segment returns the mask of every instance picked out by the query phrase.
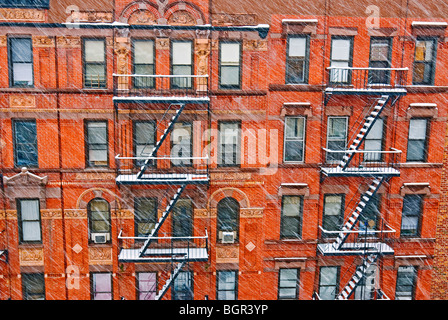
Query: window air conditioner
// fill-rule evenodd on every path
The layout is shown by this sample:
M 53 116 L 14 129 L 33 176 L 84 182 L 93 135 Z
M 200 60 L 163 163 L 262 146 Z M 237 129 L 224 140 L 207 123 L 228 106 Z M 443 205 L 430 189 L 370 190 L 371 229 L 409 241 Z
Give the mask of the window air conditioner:
M 235 233 L 233 232 L 222 232 L 222 243 L 234 243 L 235 241 Z
M 91 238 L 94 243 L 105 243 L 110 240 L 110 234 L 108 233 L 93 233 L 91 237 Z

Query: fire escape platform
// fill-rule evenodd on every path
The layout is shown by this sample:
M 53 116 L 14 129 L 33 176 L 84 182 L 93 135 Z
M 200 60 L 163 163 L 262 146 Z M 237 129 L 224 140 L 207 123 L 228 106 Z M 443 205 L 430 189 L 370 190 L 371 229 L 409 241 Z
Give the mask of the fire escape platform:
M 186 174 L 172 173 L 168 173 L 166 174 L 144 174 L 139 178 L 138 174 L 126 175 L 125 174 L 117 176 L 116 183 L 122 185 L 164 185 L 195 184 L 209 184 L 209 174 L 196 174 L 190 173 Z
M 116 96 L 112 98 L 115 103 L 157 103 L 188 104 L 186 103 L 195 104 L 206 104 L 210 102 L 210 98 L 207 96 L 200 97 L 182 96 L 128 96 L 124 97 Z
M 202 261 L 208 261 L 208 257 L 209 259 L 207 248 L 150 248 L 146 249 L 144 255 L 140 256 L 141 247 L 136 249 L 122 249 L 119 254 L 118 259 L 121 262 L 140 263 L 144 262 L 151 263 L 166 263 L 174 261 L 176 262 L 187 261 L 195 262 Z
M 330 87 L 325 89 L 325 93 L 328 94 L 351 95 L 383 95 L 385 94 L 399 96 L 403 96 L 407 94 L 407 90 L 404 88 L 399 88 L 389 87 L 391 88 L 383 87 L 370 87 L 360 88 L 340 87 L 336 88 Z
M 388 177 L 393 177 L 400 176 L 400 171 L 392 167 L 350 167 L 343 169 L 340 167 L 322 167 L 321 170 L 324 175 L 330 177 L 345 176 L 345 177 L 349 176 L 362 177 L 379 177 L 383 176 Z
M 336 256 L 359 255 L 373 254 L 390 255 L 394 254 L 393 248 L 386 244 L 381 242 L 368 242 L 366 243 L 360 242 L 358 243 L 344 243 L 339 250 L 335 249 L 333 243 L 326 243 L 318 244 L 318 249 L 320 253 L 326 256 Z

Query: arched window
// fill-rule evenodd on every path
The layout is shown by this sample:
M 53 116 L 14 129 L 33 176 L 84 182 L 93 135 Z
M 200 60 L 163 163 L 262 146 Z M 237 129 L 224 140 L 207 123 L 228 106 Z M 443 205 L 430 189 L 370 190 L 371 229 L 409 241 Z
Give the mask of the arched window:
M 96 243 L 102 243 L 110 241 L 111 224 L 110 221 L 110 208 L 109 204 L 106 200 L 99 198 L 95 198 L 89 202 L 87 207 L 88 211 L 89 229 L 90 236 L 90 240 Z
M 234 199 L 229 197 L 223 199 L 218 203 L 217 208 L 217 229 L 218 241 L 223 242 L 236 242 L 238 238 L 239 232 L 239 215 L 240 207 L 238 202 Z M 234 241 L 232 241 L 232 232 L 233 236 Z

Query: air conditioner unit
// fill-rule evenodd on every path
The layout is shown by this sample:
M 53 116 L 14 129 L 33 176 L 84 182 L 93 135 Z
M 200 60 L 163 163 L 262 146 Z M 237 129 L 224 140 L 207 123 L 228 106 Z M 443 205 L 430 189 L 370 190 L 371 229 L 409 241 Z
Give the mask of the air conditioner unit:
M 105 243 L 110 240 L 110 234 L 108 233 L 92 233 L 91 238 L 94 243 Z
M 222 243 L 234 243 L 235 241 L 235 233 L 233 232 L 222 232 Z

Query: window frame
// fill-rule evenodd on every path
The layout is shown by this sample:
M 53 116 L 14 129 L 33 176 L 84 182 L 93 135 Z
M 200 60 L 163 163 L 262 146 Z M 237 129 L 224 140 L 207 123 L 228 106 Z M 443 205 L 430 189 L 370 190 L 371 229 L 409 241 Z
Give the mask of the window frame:
M 241 89 L 242 85 L 242 66 L 243 54 L 242 45 L 241 41 L 231 40 L 220 40 L 219 43 L 218 65 L 219 67 L 218 83 L 220 89 Z M 239 51 L 238 72 L 238 84 L 236 85 L 230 85 L 222 84 L 222 68 L 229 65 L 223 65 L 222 60 L 222 45 L 224 44 L 238 44 L 239 46 Z
M 25 300 L 46 300 L 46 295 L 45 278 L 44 273 L 24 273 L 21 275 L 22 281 L 21 280 L 22 288 L 22 299 Z M 28 281 L 33 282 L 37 282 L 42 283 L 43 287 L 43 288 L 42 292 L 38 293 L 30 293 L 29 290 L 29 285 Z M 33 296 L 37 296 L 37 297 L 41 296 L 43 298 L 33 299 L 28 299 L 28 298 Z M 37 281 L 35 280 L 38 279 Z
M 87 207 L 88 232 L 88 240 L 89 244 L 93 244 L 94 243 L 92 239 L 92 234 L 99 233 L 109 234 L 109 240 L 106 240 L 106 243 L 111 243 L 112 239 L 111 234 L 112 236 L 112 218 L 111 207 L 109 202 L 103 198 L 97 197 L 95 197 L 88 202 Z M 92 214 L 91 203 L 94 201 L 101 201 L 106 203 L 108 208 L 108 217 L 107 221 L 103 219 L 102 220 L 98 219 L 92 219 Z M 95 221 L 103 221 L 107 223 L 108 227 L 108 231 L 94 231 L 93 228 L 93 222 L 97 222 Z
M 242 145 L 241 136 L 241 121 L 235 120 L 223 120 L 218 122 L 218 159 L 217 167 L 241 167 L 241 149 Z M 221 126 L 224 124 L 237 124 L 237 140 L 235 153 L 233 155 L 234 163 L 223 163 L 223 147 L 221 135 Z
M 171 221 L 172 229 L 172 237 L 192 237 L 194 232 L 193 220 L 194 212 L 194 205 L 193 201 L 189 198 L 180 198 L 176 203 L 172 209 L 172 217 Z M 190 212 L 185 213 L 185 215 L 182 211 L 179 215 L 176 211 L 181 209 L 179 207 L 182 202 L 188 203 L 186 210 Z M 188 234 L 183 234 L 184 229 L 187 229 Z M 188 223 L 188 226 L 185 227 L 184 223 Z
M 331 68 L 333 62 L 348 62 L 348 64 L 347 68 L 352 68 L 353 66 L 353 62 L 354 40 L 354 36 L 349 36 L 333 35 L 332 37 L 331 35 L 330 50 L 330 56 L 329 63 L 330 61 L 330 66 Z M 336 60 L 332 59 L 333 49 L 334 51 L 333 44 L 333 40 L 349 40 L 350 44 L 349 60 Z M 333 84 L 337 84 L 337 83 L 346 85 L 350 85 L 352 82 L 352 73 L 350 69 L 347 75 L 347 81 L 333 81 L 331 72 L 330 70 L 329 77 L 329 83 Z
M 7 41 L 8 49 L 7 47 L 8 52 L 9 86 L 11 88 L 34 88 L 35 86 L 34 62 L 34 58 L 33 45 L 32 38 L 29 36 L 8 36 Z M 27 64 L 31 64 L 31 70 L 32 84 L 30 85 L 25 84 L 23 85 L 19 84 L 15 84 L 14 79 L 14 66 L 15 62 L 13 60 L 12 42 L 17 39 L 24 39 L 29 40 L 31 53 L 31 61 L 22 63 Z
M 303 163 L 305 162 L 306 142 L 306 133 L 307 117 L 305 116 L 286 116 L 284 122 L 284 130 L 283 155 L 283 159 L 284 163 Z M 303 119 L 303 137 L 301 140 L 296 138 L 292 139 L 287 137 L 286 132 L 287 125 L 286 124 L 288 119 Z M 288 141 L 292 141 L 297 142 L 297 141 L 302 142 L 302 151 L 301 160 L 286 160 L 286 146 Z
M 322 266 L 320 267 L 319 268 L 319 279 L 318 290 L 319 294 L 321 297 L 322 298 L 321 288 L 323 287 L 327 288 L 334 287 L 335 290 L 333 299 L 332 300 L 336 297 L 339 291 L 340 283 L 340 267 L 338 266 Z M 336 284 L 323 285 L 322 282 L 322 270 L 327 268 L 336 269 Z
M 110 164 L 109 153 L 109 121 L 107 120 L 85 119 L 84 122 L 84 129 L 85 151 L 85 164 L 86 168 L 109 168 Z M 89 153 L 91 144 L 89 142 L 89 133 L 88 135 L 89 129 L 89 124 L 91 123 L 105 123 L 106 135 L 106 143 L 105 141 L 106 149 L 105 151 L 106 153 L 107 161 L 106 159 L 107 164 L 103 165 L 97 165 L 91 164 Z M 100 144 L 94 144 L 97 145 L 102 145 Z
M 408 133 L 408 137 L 406 153 L 406 162 L 427 162 L 430 133 L 431 120 L 430 118 L 420 117 L 414 117 L 409 120 Z M 409 158 L 409 146 L 411 141 L 421 141 L 421 139 L 410 139 L 409 137 L 411 130 L 411 122 L 414 120 L 425 120 L 426 122 L 426 129 L 424 142 L 423 151 L 424 158 L 420 160 L 410 159 Z
M 83 89 L 107 89 L 108 85 L 107 68 L 107 48 L 106 39 L 101 37 L 96 38 L 94 37 L 89 37 L 87 38 L 82 38 L 82 51 L 83 73 Z M 103 62 L 86 62 L 86 42 L 93 41 L 102 42 L 104 47 L 104 58 Z M 88 65 L 103 66 L 104 70 L 104 85 L 98 83 L 98 86 L 91 85 L 87 85 L 86 73 Z
M 102 299 L 94 299 L 96 294 L 100 293 L 105 294 L 110 294 L 110 299 L 104 299 L 107 300 L 113 300 L 113 280 L 112 273 L 110 272 L 90 272 L 90 292 L 91 300 L 104 300 Z M 101 274 L 108 274 L 110 279 L 110 285 L 111 291 L 95 291 L 96 287 L 95 282 L 95 276 Z
M 418 36 L 415 41 L 414 56 L 412 68 L 412 85 L 427 85 L 432 86 L 434 85 L 436 69 L 437 56 L 438 42 L 438 38 L 434 36 Z M 433 49 L 431 56 L 431 62 L 420 61 L 416 61 L 417 47 L 417 41 L 432 41 Z M 421 63 L 425 65 L 425 71 L 427 65 L 430 65 L 431 70 L 430 73 L 430 79 L 427 81 L 423 80 L 422 82 L 418 82 L 414 80 L 415 78 L 414 73 L 415 75 L 415 68 L 416 64 L 421 64 Z
M 309 80 L 309 73 L 310 51 L 310 35 L 306 34 L 297 34 L 295 35 L 289 35 L 286 40 L 286 47 L 285 70 L 285 84 L 308 84 Z M 305 56 L 303 60 L 296 57 L 291 57 L 289 54 L 290 44 L 290 40 L 293 38 L 305 38 Z M 304 61 L 303 81 L 291 81 L 292 77 L 290 73 L 291 68 L 290 64 L 292 60 L 301 61 Z
M 381 68 L 391 68 L 392 63 L 392 56 L 393 38 L 391 37 L 387 37 L 371 36 L 370 39 L 369 63 L 369 68 L 372 68 L 372 63 L 375 62 L 380 62 L 378 61 L 372 61 L 372 47 L 373 41 L 378 40 L 383 40 L 388 42 L 388 49 L 387 58 L 386 62 L 387 66 Z M 368 77 L 368 84 L 371 85 L 389 85 L 391 80 L 391 71 L 382 71 L 385 73 L 386 77 L 386 81 L 384 82 L 372 82 L 371 80 L 371 76 L 372 70 L 369 70 Z
M 345 132 L 344 145 L 344 149 L 340 149 L 343 150 L 347 150 L 347 144 L 349 132 L 349 116 L 329 116 L 327 117 L 326 148 L 332 150 L 334 150 L 329 148 L 329 141 L 338 141 L 342 141 L 342 139 L 332 139 L 330 140 L 330 120 L 335 119 L 345 119 Z M 340 155 L 340 159 L 338 158 L 334 158 L 335 156 L 332 157 L 335 159 L 329 159 L 329 154 L 330 153 L 326 152 L 325 159 L 326 163 L 336 163 L 342 160 L 344 153 L 336 153 L 336 155 Z
M 189 270 L 182 270 L 174 280 L 172 285 L 171 294 L 172 300 L 194 300 L 194 272 Z M 179 281 L 180 277 L 183 273 L 184 274 L 188 277 L 187 282 L 188 280 L 188 287 L 189 291 L 185 290 L 176 291 L 176 282 Z M 190 299 L 179 299 L 179 295 L 190 295 L 191 293 L 191 296 L 187 296 L 187 298 L 192 298 Z
M 135 286 L 136 292 L 136 296 L 137 300 L 147 301 L 148 300 L 155 300 L 153 299 L 141 299 L 141 294 L 151 295 L 150 296 L 150 297 L 154 296 L 154 298 L 157 294 L 157 291 L 159 279 L 157 272 L 149 271 L 139 271 L 141 272 L 136 272 L 136 276 L 135 279 L 136 283 Z M 142 274 L 153 274 L 155 277 L 155 282 L 154 291 L 145 291 L 141 290 L 140 283 L 141 285 L 140 275 Z
M 191 135 L 190 138 L 189 148 L 190 158 L 193 157 L 193 144 L 194 136 L 193 138 L 194 131 L 193 122 L 191 121 L 183 121 L 175 123 L 172 131 L 170 135 L 170 153 L 172 157 L 173 147 L 178 145 L 179 144 L 174 144 L 174 133 L 176 129 L 176 125 L 178 125 L 182 124 L 183 126 L 188 125 L 190 128 Z M 170 161 L 171 166 L 174 167 L 192 167 L 193 165 L 193 160 L 191 159 L 187 159 L 185 160 L 176 160 L 178 161 L 182 161 L 182 163 L 178 164 L 173 163 L 173 160 Z M 185 163 L 185 161 L 189 162 L 190 163 Z
M 16 200 L 17 216 L 18 222 L 19 244 L 41 244 L 43 243 L 42 234 L 42 225 L 41 208 L 40 199 L 36 198 L 17 198 Z M 23 223 L 24 221 L 22 218 L 22 201 L 36 201 L 38 205 L 38 219 L 36 220 L 25 220 L 26 221 L 34 222 L 38 222 L 39 226 L 39 240 L 24 240 L 23 227 Z
M 237 204 L 237 210 L 238 210 L 236 214 L 237 215 L 235 219 L 224 219 L 224 222 L 229 221 L 233 224 L 235 225 L 236 230 L 232 230 L 235 234 L 235 238 L 234 243 L 239 243 L 240 223 L 241 211 L 241 207 L 239 203 L 235 198 L 231 197 L 225 197 L 218 202 L 217 207 L 217 224 L 216 222 L 217 234 L 216 239 L 219 244 L 222 240 L 222 237 L 220 236 L 220 232 L 230 232 L 230 231 L 222 229 L 223 220 L 220 214 L 221 210 L 219 210 L 220 208 L 220 203 L 226 199 L 230 199 L 227 201 L 232 201 L 236 206 Z
M 156 120 L 135 120 L 132 122 L 133 132 L 133 153 L 135 157 L 140 157 L 140 156 L 137 152 L 137 147 L 140 146 L 144 145 L 145 147 L 150 145 L 148 144 L 141 144 L 137 143 L 137 125 L 140 124 L 149 124 L 153 124 L 154 128 L 154 133 L 153 137 L 154 141 L 154 146 L 156 145 L 157 141 L 157 124 Z M 134 165 L 136 168 L 140 168 L 143 164 L 142 162 L 140 165 L 139 161 L 145 162 L 144 161 L 146 160 L 139 160 L 135 159 L 134 161 Z M 157 166 L 157 160 L 154 159 L 150 164 L 150 167 L 156 168 Z
M 304 197 L 301 195 L 283 195 L 281 200 L 281 204 L 280 227 L 280 238 L 281 240 L 288 239 L 302 239 L 303 229 L 303 217 Z M 290 197 L 299 198 L 299 212 L 298 216 L 290 217 L 287 218 L 284 214 L 284 202 L 286 198 L 292 198 Z M 294 219 L 298 219 L 298 226 L 297 224 L 298 230 L 298 237 L 294 237 L 289 235 L 285 235 L 285 231 L 284 229 L 285 225 L 291 225 L 290 221 Z M 285 222 L 288 221 L 289 223 Z
M 385 118 L 381 117 L 380 117 L 378 118 L 377 118 L 372 126 L 372 128 L 379 122 L 377 121 L 382 121 L 381 135 L 381 139 L 369 139 L 369 136 L 372 131 L 371 129 L 367 135 L 365 135 L 364 142 L 364 150 L 377 151 L 379 155 L 374 158 L 369 159 L 368 157 L 367 160 L 365 156 L 369 154 L 364 155 L 364 157 L 363 161 L 368 162 L 382 162 L 384 158 L 384 153 L 381 152 L 384 151 L 386 143 L 387 123 Z M 380 150 L 366 149 L 366 142 L 371 141 L 377 141 L 380 140 Z
M 19 167 L 23 167 L 25 166 L 29 168 L 38 168 L 39 166 L 39 153 L 37 127 L 37 123 L 36 119 L 12 119 L 11 121 L 12 123 L 13 145 L 14 167 L 18 168 Z M 17 152 L 18 144 L 16 140 L 17 132 L 16 124 L 19 123 L 23 123 L 27 122 L 29 123 L 33 122 L 36 130 L 35 134 L 36 140 L 34 146 L 34 142 L 32 143 L 27 143 L 27 145 L 31 145 L 32 144 L 35 149 L 36 153 L 36 163 L 32 163 L 20 164 L 18 162 L 18 157 Z
M 229 299 L 220 299 L 220 292 L 233 292 L 235 300 L 238 300 L 238 271 L 236 270 L 217 270 L 216 273 L 216 300 L 221 300 L 221 301 L 225 300 L 229 301 Z M 220 282 L 220 278 L 219 275 L 223 273 L 232 273 L 234 274 L 234 278 L 235 280 L 233 284 L 233 289 L 227 290 L 229 289 L 220 289 L 220 283 L 221 285 L 224 283 Z
M 422 219 L 423 215 L 424 203 L 424 195 L 418 194 L 406 194 L 403 198 L 403 204 L 401 216 L 400 231 L 400 237 L 405 238 L 417 238 L 421 236 Z M 415 232 L 411 233 L 405 232 L 402 231 L 405 230 L 410 230 L 408 229 L 403 229 L 403 217 L 412 217 L 417 220 L 417 224 Z M 419 199 L 419 210 L 416 215 L 411 213 L 413 212 L 407 213 L 405 216 L 405 205 L 405 201 L 412 201 L 411 198 L 418 199 Z
M 346 194 L 340 193 L 328 193 L 324 194 L 323 202 L 322 223 L 322 228 L 323 228 L 328 231 L 339 231 L 342 226 L 344 221 L 345 205 L 345 200 Z M 327 206 L 326 199 L 326 198 L 330 196 L 336 196 L 341 197 L 340 211 L 339 216 L 339 228 L 335 230 L 329 230 L 326 226 L 328 223 L 325 223 L 326 219 L 324 218 L 329 215 L 325 215 Z M 328 234 L 327 236 L 324 232 L 321 236 L 330 238 L 331 237 L 336 237 L 336 235 Z
M 149 236 L 150 232 L 147 234 L 140 234 L 138 230 L 139 230 L 138 225 L 140 223 L 145 223 L 149 224 L 154 223 L 154 227 L 158 220 L 158 199 L 155 197 L 134 197 L 134 233 L 136 237 L 142 237 Z M 148 200 L 154 201 L 155 206 L 154 207 L 154 212 L 151 214 L 154 214 L 154 219 L 150 219 L 142 220 L 138 214 L 137 216 L 138 210 L 139 212 L 138 205 L 142 202 L 140 201 L 145 201 Z M 152 241 L 156 242 L 156 238 Z M 147 218 L 151 218 L 148 215 Z M 153 235 L 156 236 L 158 235 Z
M 194 64 L 194 44 L 193 40 L 187 39 L 183 39 L 185 40 L 174 40 L 170 41 L 170 75 L 174 75 L 174 67 L 177 66 L 190 66 L 190 73 L 189 75 L 185 75 L 186 77 L 195 75 L 194 70 L 195 65 Z M 184 65 L 178 64 L 174 65 L 174 44 L 177 43 L 190 43 L 191 45 L 191 64 L 189 65 Z M 191 79 L 189 85 L 183 86 L 182 86 L 175 84 L 175 78 L 171 78 L 170 82 L 170 86 L 171 90 L 190 90 L 194 88 L 194 83 L 193 79 L 195 78 L 189 78 Z
M 132 70 L 132 74 L 136 74 L 136 66 L 152 66 L 153 68 L 153 73 L 150 75 L 155 75 L 156 73 L 156 53 L 155 42 L 153 39 L 133 38 L 131 40 L 131 58 Z M 152 64 L 144 63 L 146 64 L 136 64 L 135 61 L 135 43 L 138 42 L 152 42 L 153 54 Z M 145 83 L 152 82 L 152 84 L 148 85 L 136 85 L 136 83 L 139 78 L 137 77 L 133 77 L 132 80 L 132 84 L 133 88 L 140 89 L 154 89 L 155 87 L 155 82 L 154 78 Z M 145 79 L 152 79 L 150 78 L 142 78 Z
M 277 299 L 280 300 L 295 300 L 299 298 L 300 284 L 300 268 L 279 268 L 278 273 L 278 282 Z M 294 287 L 281 287 L 281 274 L 283 270 L 296 270 L 295 289 L 295 293 L 294 297 L 281 297 L 281 290 L 284 289 L 291 289 Z
M 401 273 L 400 274 L 400 269 L 407 268 L 413 268 L 413 275 L 411 288 L 412 288 L 410 296 L 410 300 L 414 300 L 415 298 L 415 294 L 417 285 L 418 275 L 418 267 L 416 266 L 399 266 L 397 272 L 396 281 L 395 296 L 395 300 L 409 300 L 407 299 L 403 299 L 397 298 L 397 292 L 410 292 L 408 291 L 398 291 L 399 288 L 404 287 L 403 285 L 399 285 L 399 281 Z M 405 287 L 409 287 L 409 284 L 408 286 Z

